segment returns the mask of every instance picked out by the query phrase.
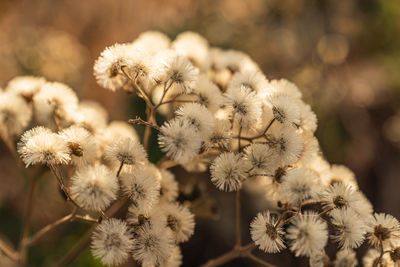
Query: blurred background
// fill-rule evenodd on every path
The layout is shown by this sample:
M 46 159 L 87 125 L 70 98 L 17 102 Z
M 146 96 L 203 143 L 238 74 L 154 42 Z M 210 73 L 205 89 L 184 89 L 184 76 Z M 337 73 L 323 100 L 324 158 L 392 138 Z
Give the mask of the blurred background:
M 172 38 L 184 30 L 198 31 L 214 46 L 237 49 L 249 54 L 260 66 L 268 78 L 286 78 L 297 84 L 319 117 L 319 126 L 316 134 L 326 157 L 331 163 L 345 164 L 356 173 L 361 190 L 365 193 L 378 212 L 387 212 L 400 219 L 400 1 L 396 0 L 323 0 L 246 0 L 163 0 L 153 1 L 119 0 L 0 0 L 0 87 L 5 87 L 8 80 L 17 75 L 38 75 L 54 80 L 65 82 L 76 90 L 81 99 L 91 99 L 100 102 L 108 111 L 111 119 L 126 120 L 135 116 L 142 103 L 121 92 L 113 93 L 98 86 L 92 74 L 93 62 L 104 48 L 117 42 L 131 42 L 144 30 L 160 30 Z M 184 184 L 191 180 L 202 180 L 212 198 L 205 211 L 199 210 L 195 236 L 187 243 L 183 243 L 184 266 L 197 266 L 216 256 L 229 250 L 234 242 L 234 194 L 217 192 L 204 175 L 190 174 L 179 168 L 172 169 Z M 27 182 L 20 174 L 5 145 L 0 143 L 0 237 L 16 245 L 19 239 Z M 47 266 L 64 255 L 90 226 L 84 223 L 73 223 L 48 236 L 29 252 L 31 266 Z M 34 230 L 66 214 L 66 208 L 56 189 L 54 178 L 43 177 L 36 202 L 32 225 Z M 244 230 L 245 240 L 249 241 L 248 225 L 257 212 L 265 209 L 265 199 L 248 193 L 245 197 Z M 304 259 L 296 259 L 291 254 L 267 255 L 257 252 L 259 256 L 279 266 L 303 266 L 308 262 Z M 86 249 L 71 266 L 101 266 Z M 239 259 L 225 266 L 257 266 L 246 260 Z M 192 190 L 189 194 L 182 193 L 182 199 L 197 198 Z

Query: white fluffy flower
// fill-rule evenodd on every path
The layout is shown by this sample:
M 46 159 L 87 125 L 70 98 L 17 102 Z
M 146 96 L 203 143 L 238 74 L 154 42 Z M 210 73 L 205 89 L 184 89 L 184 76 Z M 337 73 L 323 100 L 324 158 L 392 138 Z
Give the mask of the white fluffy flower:
M 108 47 L 101 53 L 99 57 L 96 61 L 94 65 L 94 74 L 96 78 L 97 83 L 101 86 L 107 89 L 114 91 L 122 88 L 128 84 L 129 80 L 123 73 L 121 68 L 129 68 L 132 63 L 132 59 L 128 56 L 127 46 L 123 44 L 115 44 L 115 45 Z
M 251 223 L 250 227 L 251 235 L 252 239 L 259 248 L 265 252 L 272 253 L 276 253 L 285 248 L 283 240 L 283 235 L 284 233 L 282 228 L 277 224 L 279 219 L 275 216 L 272 216 L 268 210 L 266 213 L 258 213 Z
M 283 79 L 275 80 L 277 79 L 269 81 L 266 92 L 270 95 L 286 95 L 297 99 L 301 99 L 302 98 L 302 94 L 301 92 L 296 85 L 289 81 L 285 79 Z
M 131 165 L 135 167 L 141 167 L 145 164 L 147 159 L 147 155 L 145 150 L 142 145 L 135 140 L 131 138 L 127 137 L 123 137 L 118 139 L 112 144 L 106 147 L 105 152 L 105 158 L 109 160 L 113 163 L 118 165 L 122 164 Z
M 183 163 L 187 162 L 194 158 L 198 153 L 201 146 L 202 139 L 200 134 L 194 126 L 187 121 L 177 118 L 176 118 L 169 121 L 162 126 L 160 130 L 160 135 L 158 136 L 158 140 L 161 150 L 174 160 Z
M 234 74 L 231 80 L 228 85 L 228 93 L 232 90 L 238 90 L 242 87 L 246 88 L 252 92 L 258 93 L 259 92 L 264 91 L 268 84 L 268 83 L 265 77 L 261 72 L 255 71 L 244 71 L 242 72 L 238 72 Z
M 74 124 L 80 126 L 84 128 L 94 135 L 100 132 L 105 129 L 107 125 L 108 115 L 107 111 L 101 105 L 96 102 L 90 101 L 81 101 L 72 116 L 72 120 Z
M 122 190 L 125 195 L 129 197 L 134 206 L 141 212 L 146 212 L 150 210 L 157 202 L 159 198 L 160 190 L 160 184 L 151 172 L 144 168 L 128 172 L 122 173 L 120 177 L 121 184 Z
M 335 260 L 333 263 L 333 267 L 355 267 L 358 265 L 358 261 L 356 255 L 356 253 L 352 250 L 344 249 L 337 252 Z
M 378 264 L 377 263 L 380 257 L 380 251 L 376 249 L 372 248 L 370 248 L 367 252 L 363 258 L 363 266 L 366 267 L 377 267 L 375 266 L 382 267 L 392 267 L 394 266 L 392 262 L 388 256 L 388 254 L 384 254 L 380 261 L 380 265 Z
M 187 121 L 192 125 L 198 130 L 202 137 L 207 138 L 212 133 L 215 123 L 215 121 L 212 115 L 205 106 L 197 103 L 188 103 L 181 106 L 177 109 L 175 113 L 176 113 L 177 117 Z
M 70 160 L 70 151 L 67 142 L 62 138 L 47 128 L 39 126 L 24 133 L 18 145 L 18 152 L 23 162 L 24 162 L 27 168 L 30 165 L 41 164 L 49 166 L 53 166 L 61 164 L 67 164 Z
M 213 162 L 210 167 L 211 175 L 211 180 L 215 185 L 219 189 L 225 191 L 236 191 L 240 189 L 243 181 L 247 178 L 248 174 L 247 173 L 250 168 L 249 162 L 243 158 L 241 154 L 236 154 L 232 152 L 220 154 Z
M 350 169 L 345 166 L 341 165 L 332 165 L 330 169 L 329 173 L 327 173 L 326 178 L 328 184 L 332 184 L 338 182 L 342 182 L 345 184 L 350 184 L 352 185 L 354 189 L 358 189 L 358 185 L 356 180 L 355 175 Z
M 194 89 L 193 93 L 197 95 L 199 103 L 203 105 L 212 112 L 216 112 L 221 105 L 222 105 L 223 99 L 222 95 L 219 88 L 212 82 L 208 79 L 206 75 L 202 74 L 198 76 L 198 78 L 196 86 Z
M 308 163 L 313 161 L 315 157 L 316 157 L 320 154 L 320 150 L 318 141 L 316 137 L 309 131 L 303 131 L 302 136 L 304 146 L 302 151 L 300 160 L 302 164 L 307 165 L 308 165 Z
M 269 130 L 271 130 L 267 136 L 269 145 L 276 150 L 277 153 L 282 162 L 286 165 L 290 165 L 297 161 L 300 157 L 303 150 L 303 141 L 302 136 L 298 133 L 296 131 L 293 127 L 273 127 Z
M 261 107 L 261 101 L 254 92 L 252 92 L 247 88 L 243 86 L 234 90 L 230 90 L 224 94 L 225 98 L 224 104 L 228 107 L 228 109 L 234 120 L 238 122 L 241 127 L 246 129 L 250 127 L 253 123 L 257 121 L 261 115 L 262 110 Z
M 319 251 L 323 249 L 327 243 L 328 235 L 327 224 L 319 217 L 317 213 L 311 212 L 306 212 L 308 213 L 298 215 L 292 222 L 292 225 L 288 228 L 286 237 L 290 242 L 290 250 L 295 253 L 296 256 L 311 256 L 315 251 Z
M 274 150 L 270 149 L 269 145 L 257 143 L 253 143 L 245 148 L 244 152 L 245 154 L 245 158 L 250 162 L 251 166 L 250 174 L 254 175 L 261 174 L 269 174 L 273 173 L 276 168 L 278 167 L 279 163 L 277 156 Z
M 160 32 L 156 31 L 148 31 L 141 33 L 138 37 L 132 44 L 135 48 L 139 49 L 151 55 L 154 55 L 158 53 L 158 52 L 169 48 L 170 44 L 170 39 L 164 34 Z
M 170 54 L 166 53 L 165 55 L 160 55 L 158 60 L 161 65 L 160 69 L 154 75 L 154 79 L 157 81 L 164 82 L 168 84 L 167 86 L 171 88 L 170 91 L 181 94 L 186 94 L 191 93 L 196 85 L 198 74 L 198 69 L 195 68 L 185 56 L 179 55 Z
M 269 103 L 272 108 L 274 118 L 279 122 L 285 124 L 289 126 L 298 125 L 300 122 L 300 107 L 297 100 L 289 96 L 285 95 L 277 95 L 269 98 Z
M 23 97 L 29 101 L 32 100 L 33 96 L 37 93 L 44 84 L 46 81 L 45 79 L 41 77 L 27 76 L 17 76 L 8 82 L 6 89 L 7 92 L 10 92 L 18 95 Z
M 28 125 L 31 119 L 32 113 L 31 109 L 22 97 L 19 96 L 12 93 L 0 93 L 0 134 L 5 138 L 13 138 L 13 136 L 20 135 L 23 131 Z
M 330 260 L 328 256 L 326 254 L 324 249 L 321 250 L 316 252 L 314 252 L 311 256 L 310 254 L 309 263 L 310 267 L 325 267 L 329 265 Z
M 111 218 L 111 219 L 101 222 L 95 229 L 93 233 L 92 240 L 91 249 L 92 253 L 96 258 L 100 258 L 102 263 L 111 266 L 119 265 L 127 261 L 130 255 L 130 253 L 133 247 L 133 242 L 132 235 L 128 228 L 127 224 L 119 219 Z
M 232 135 L 231 126 L 229 120 L 223 120 L 217 119 L 214 127 L 211 134 L 207 138 L 204 143 L 205 149 L 208 150 L 214 148 L 220 148 L 223 150 L 228 151 L 231 146 L 232 139 L 231 136 Z
M 321 189 L 322 189 L 320 179 L 316 172 L 306 168 L 295 168 L 290 170 L 282 177 L 282 181 L 280 189 L 281 191 L 281 195 L 287 200 L 290 205 L 294 205 L 300 203 L 300 202 L 310 198 L 316 198 Z
M 166 262 L 171 256 L 173 252 L 175 245 L 174 239 L 170 230 L 164 226 L 146 223 L 140 227 L 135 231 L 136 234 L 134 239 L 133 254 L 133 258 L 139 262 L 144 266 L 149 266 L 153 265 L 158 266 Z
M 78 103 L 78 99 L 75 93 L 71 88 L 64 84 L 56 82 L 48 82 L 43 85 L 38 93 L 34 96 L 33 100 L 34 102 L 35 116 L 39 123 L 50 126 L 67 124 L 67 122 L 71 120 L 71 116 L 77 108 Z
M 105 166 L 97 163 L 98 164 L 84 166 L 77 170 L 71 180 L 72 183 L 71 188 L 71 192 L 72 196 L 79 205 L 89 210 L 97 211 L 104 210 L 117 198 L 117 194 L 119 187 L 117 178 L 113 172 Z
M 82 166 L 87 164 L 91 164 L 97 157 L 97 146 L 96 142 L 94 138 L 88 131 L 81 127 L 77 126 L 72 126 L 63 130 L 60 135 L 67 143 L 71 151 L 71 163 L 77 166 Z
M 164 200 L 168 202 L 171 202 L 175 200 L 178 196 L 178 183 L 175 179 L 174 175 L 170 172 L 168 170 L 162 169 L 161 168 L 160 172 L 162 176 L 161 182 L 160 185 L 161 185 L 160 192 L 160 200 Z
M 209 52 L 208 41 L 203 37 L 197 33 L 188 31 L 180 33 L 172 43 L 172 47 L 177 53 L 182 55 L 188 58 L 192 62 L 194 66 L 196 66 L 202 70 L 207 70 L 209 66 Z
M 369 229 L 367 235 L 369 242 L 372 246 L 379 247 L 381 242 L 385 245 L 394 239 L 398 239 L 400 236 L 400 225 L 397 219 L 389 214 L 379 213 L 375 213 L 372 217 L 371 215 L 369 222 L 368 221 Z
M 300 116 L 300 124 L 299 122 L 300 127 L 304 130 L 309 131 L 313 133 L 317 130 L 317 118 L 316 114 L 312 111 L 311 106 L 301 101 L 299 103 L 301 113 Z
M 166 221 L 166 225 L 172 232 L 175 238 L 177 243 L 186 242 L 193 235 L 195 226 L 194 215 L 190 212 L 188 208 L 177 203 L 165 203 L 158 206 L 158 210 L 165 215 Z
M 329 213 L 332 219 L 331 221 L 334 226 L 334 232 L 333 239 L 338 243 L 340 247 L 346 249 L 359 247 L 363 243 L 366 232 L 366 227 L 365 223 L 355 211 L 351 209 L 336 209 Z

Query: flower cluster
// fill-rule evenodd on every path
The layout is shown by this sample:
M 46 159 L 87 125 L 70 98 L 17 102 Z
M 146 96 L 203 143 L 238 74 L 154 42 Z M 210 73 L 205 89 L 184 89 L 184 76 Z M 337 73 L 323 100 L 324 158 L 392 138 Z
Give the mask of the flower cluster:
M 29 126 L 33 127 L 22 135 L 18 144 L 18 153 L 26 166 L 41 164 L 51 169 L 64 193 L 80 212 L 89 211 L 98 213 L 101 219 L 93 234 L 92 253 L 106 265 L 119 265 L 131 257 L 143 266 L 177 266 L 182 263 L 179 243 L 187 241 L 194 232 L 194 217 L 188 207 L 177 202 L 178 186 L 173 174 L 165 168 L 179 164 L 189 172 L 209 171 L 212 183 L 220 190 L 240 194 L 241 189 L 258 190 L 276 207 L 257 214 L 250 225 L 251 237 L 255 245 L 264 252 L 275 253 L 287 248 L 297 256 L 309 256 L 310 266 L 357 266 L 355 251 L 366 239 L 371 248 L 363 260 L 365 266 L 392 266 L 400 264 L 400 225 L 396 218 L 386 214 L 373 213 L 372 205 L 358 188 L 355 176 L 346 166 L 332 165 L 325 160 L 314 135 L 317 128 L 317 118 L 310 106 L 303 101 L 301 92 L 297 86 L 285 79 L 269 80 L 254 61 L 242 52 L 211 47 L 203 37 L 193 32 L 180 33 L 173 41 L 160 32 L 146 32 L 130 43 L 116 44 L 105 49 L 94 64 L 94 74 L 99 85 L 112 91 L 123 90 L 129 93 L 134 92 L 146 102 L 147 121 L 137 117 L 129 122 L 145 125 L 146 129 L 142 145 L 132 127 L 121 121 L 108 122 L 107 112 L 96 103 L 80 101 L 72 89 L 63 84 L 34 77 L 18 77 L 11 81 L 5 91 L 0 93 L 0 133 L 3 139 L 10 140 L 19 135 Z M 158 147 L 167 155 L 156 166 L 148 161 L 146 151 L 151 129 L 158 130 Z M 107 215 L 110 207 L 125 200 L 129 203 L 128 213 L 121 220 Z M 333 261 L 324 252 L 329 240 L 338 246 L 338 251 Z M 154 115 L 158 112 L 167 119 L 162 125 L 158 125 Z M 64 173 L 73 173 L 72 177 L 64 177 Z

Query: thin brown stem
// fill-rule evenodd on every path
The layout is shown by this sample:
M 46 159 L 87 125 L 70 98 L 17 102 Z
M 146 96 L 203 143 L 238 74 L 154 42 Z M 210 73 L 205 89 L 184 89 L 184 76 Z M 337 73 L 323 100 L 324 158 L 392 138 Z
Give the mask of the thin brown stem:
M 159 131 L 160 129 L 161 128 L 157 125 L 144 120 L 138 117 L 134 118 L 136 119 L 129 119 L 128 122 L 132 124 L 139 124 L 148 126 L 155 129 Z
M 56 165 L 58 166 L 50 166 L 50 169 L 58 181 L 58 183 L 61 189 L 69 201 L 71 201 L 77 208 L 81 208 L 79 205 L 71 196 L 68 189 L 65 184 L 64 181 L 60 166 Z
M 377 267 L 381 265 L 380 264 L 382 260 L 384 254 L 383 243 L 381 239 L 380 241 L 380 255 L 378 259 L 373 263 L 373 267 Z
M 145 100 L 146 104 L 151 107 L 153 107 L 153 105 L 149 97 L 145 91 L 137 84 L 137 77 L 134 78 L 130 76 L 128 72 L 126 70 L 126 66 L 122 66 L 121 69 L 122 73 L 132 82 L 134 86 L 137 91 L 137 95 Z
M 241 245 L 242 239 L 241 230 L 242 226 L 241 221 L 241 191 L 239 190 L 237 191 L 236 192 L 236 243 L 235 247 L 240 247 Z
M 146 109 L 146 111 L 148 114 L 147 118 L 148 122 L 147 122 L 144 134 L 143 139 L 143 145 L 146 151 L 148 150 L 148 146 L 151 133 L 151 126 L 150 126 L 153 121 L 153 117 L 154 115 L 153 110 L 151 107 L 147 106 Z
M 19 253 L 13 249 L 8 246 L 4 241 L 0 240 L 0 251 L 3 253 L 12 260 L 17 261 L 18 261 L 19 257 Z
M 124 161 L 121 161 L 121 163 L 117 172 L 116 177 L 119 177 L 122 170 L 123 164 L 124 166 Z
M 257 263 L 263 266 L 272 267 L 276 266 L 274 265 L 273 265 L 261 259 L 250 253 L 248 253 L 247 257 L 252 260 L 252 261 Z
M 275 121 L 277 119 L 273 118 L 269 123 L 262 133 L 252 137 L 240 137 L 243 139 L 247 141 L 251 141 L 258 138 L 263 137 L 265 136 L 268 131 Z M 234 136 L 233 138 L 238 138 L 238 136 Z

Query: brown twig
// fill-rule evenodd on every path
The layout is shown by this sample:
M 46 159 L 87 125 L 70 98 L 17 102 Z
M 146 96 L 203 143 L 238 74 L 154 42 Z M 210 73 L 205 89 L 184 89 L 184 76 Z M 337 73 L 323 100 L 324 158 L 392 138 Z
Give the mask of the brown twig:
M 0 251 L 2 252 L 8 257 L 12 260 L 17 261 L 19 260 L 19 253 L 13 249 L 8 246 L 3 240 L 0 240 Z

